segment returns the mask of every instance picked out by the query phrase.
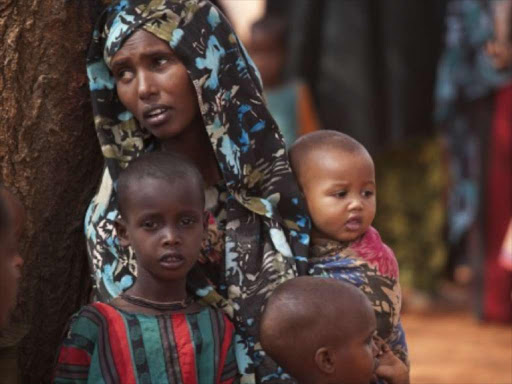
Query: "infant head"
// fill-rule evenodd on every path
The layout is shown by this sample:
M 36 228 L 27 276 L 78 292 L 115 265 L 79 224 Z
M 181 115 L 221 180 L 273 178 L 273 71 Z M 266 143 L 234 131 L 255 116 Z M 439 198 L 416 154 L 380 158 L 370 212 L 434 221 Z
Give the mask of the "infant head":
M 306 201 L 313 223 L 312 239 L 323 238 L 339 241 L 352 241 L 364 234 L 374 219 L 376 210 L 376 189 L 374 165 L 371 157 L 368 152 L 359 142 L 344 134 L 336 131 L 322 130 L 305 135 L 298 139 L 290 149 L 290 162 Z
M 357 287 L 332 279 L 302 276 L 285 282 L 274 291 L 267 303 L 260 326 L 260 339 L 265 352 L 302 384 L 315 383 L 358 384 L 369 384 L 377 364 L 377 348 L 374 342 L 376 323 L 374 311 L 365 295 Z

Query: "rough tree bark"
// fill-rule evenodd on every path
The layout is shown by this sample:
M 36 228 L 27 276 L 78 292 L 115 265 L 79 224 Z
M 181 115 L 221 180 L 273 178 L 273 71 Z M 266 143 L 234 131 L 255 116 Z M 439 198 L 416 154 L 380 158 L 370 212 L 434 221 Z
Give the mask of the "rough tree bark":
M 84 213 L 98 180 L 102 161 L 93 127 L 85 69 L 85 57 L 91 34 L 93 14 L 98 5 L 92 0 L 0 0 L 0 158 L 2 182 L 13 190 L 23 202 L 27 211 L 26 231 L 21 246 L 25 261 L 24 273 L 17 317 L 29 325 L 29 330 L 20 347 L 19 364 L 24 383 L 43 383 L 49 381 L 56 350 L 67 319 L 87 298 L 89 287 L 88 269 L 82 225 Z

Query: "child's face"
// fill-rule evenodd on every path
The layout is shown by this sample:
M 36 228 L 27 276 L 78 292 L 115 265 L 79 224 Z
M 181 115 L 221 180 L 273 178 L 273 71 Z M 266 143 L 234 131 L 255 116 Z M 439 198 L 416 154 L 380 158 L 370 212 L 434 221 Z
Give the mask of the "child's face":
M 319 237 L 339 241 L 351 241 L 356 239 L 366 231 L 374 219 L 376 210 L 376 190 L 374 166 L 370 156 L 363 152 L 349 153 L 333 148 L 309 154 L 308 164 L 303 166 L 299 178 L 313 223 L 312 237 Z
M 7 326 L 10 314 L 16 305 L 19 283 L 23 261 L 19 253 L 18 246 L 19 235 L 23 226 L 24 218 L 24 212 L 20 202 L 12 195 L 6 191 L 0 192 L 8 208 L 9 220 L 9 227 L 4 230 L 0 235 L 0 329 Z
M 251 37 L 251 42 L 249 46 L 250 54 L 261 75 L 264 86 L 269 87 L 279 84 L 281 80 L 282 71 L 284 66 L 285 56 L 285 50 L 282 42 L 270 33 L 259 29 L 254 31 Z
M 337 347 L 335 357 L 335 369 L 334 374 L 336 383 L 345 384 L 369 384 L 373 377 L 378 364 L 377 356 L 378 350 L 374 338 L 376 330 L 376 321 L 373 309 L 368 305 L 364 312 L 363 317 L 353 330 L 349 330 L 348 334 L 353 335 L 349 342 L 345 341 Z
M 204 203 L 197 186 L 193 186 L 193 181 L 181 180 L 171 183 L 165 180 L 147 177 L 131 183 L 123 207 L 124 217 L 119 226 L 119 236 L 123 246 L 131 245 L 136 255 L 138 268 L 142 268 L 156 279 L 166 281 L 185 279 L 187 274 L 196 262 L 201 248 L 207 216 L 204 210 Z

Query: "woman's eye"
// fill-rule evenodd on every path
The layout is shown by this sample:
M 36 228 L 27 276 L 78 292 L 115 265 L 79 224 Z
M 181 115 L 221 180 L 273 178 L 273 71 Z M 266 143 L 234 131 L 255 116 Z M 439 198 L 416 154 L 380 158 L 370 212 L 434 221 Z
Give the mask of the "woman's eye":
M 126 82 L 130 81 L 133 77 L 133 73 L 130 71 L 126 69 L 120 69 L 122 70 L 117 70 L 114 74 L 114 76 L 117 81 Z
M 162 66 L 166 64 L 169 60 L 167 57 L 158 57 L 154 59 L 154 64 L 157 68 Z

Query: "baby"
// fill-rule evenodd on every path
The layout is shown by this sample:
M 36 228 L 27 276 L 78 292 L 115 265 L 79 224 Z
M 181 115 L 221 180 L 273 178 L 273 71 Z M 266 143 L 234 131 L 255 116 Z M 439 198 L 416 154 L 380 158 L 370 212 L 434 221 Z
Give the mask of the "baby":
M 187 276 L 197 261 L 207 225 L 203 179 L 195 166 L 184 158 L 165 152 L 152 152 L 137 158 L 121 173 L 117 185 L 121 217 L 115 225 L 121 245 L 133 247 L 136 256 L 137 278 L 133 286 L 109 303 L 94 303 L 83 308 L 72 320 L 70 328 L 60 350 L 55 375 L 55 383 L 67 383 L 71 381 L 102 382 L 205 383 L 230 384 L 237 380 L 238 373 L 232 345 L 234 327 L 220 310 L 199 305 L 186 290 Z
M 290 151 L 291 164 L 307 202 L 308 209 L 313 223 L 309 264 L 309 274 L 328 277 L 354 284 L 364 292 L 374 308 L 377 321 L 377 334 L 405 364 L 408 364 L 407 348 L 403 329 L 400 322 L 401 292 L 398 280 L 398 264 L 391 249 L 383 243 L 378 233 L 371 225 L 376 213 L 376 188 L 374 164 L 367 150 L 358 142 L 345 134 L 335 131 L 324 130 L 305 135 L 296 141 Z
M 0 186 L 0 330 L 6 327 L 8 324 L 10 314 L 16 305 L 17 294 L 23 261 L 19 253 L 18 246 L 19 239 L 23 226 L 25 214 L 24 210 L 20 202 L 15 196 L 2 186 Z
M 373 309 L 369 301 L 363 293 L 352 285 L 332 279 L 303 276 L 285 282 L 276 289 L 269 299 L 262 317 L 260 328 L 261 343 L 266 353 L 302 384 L 368 384 L 375 379 L 375 374 L 386 378 L 390 384 L 407 383 L 407 369 L 403 363 L 389 351 L 380 351 L 375 343 L 376 321 Z M 386 375 L 390 369 L 394 371 L 394 377 Z

